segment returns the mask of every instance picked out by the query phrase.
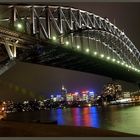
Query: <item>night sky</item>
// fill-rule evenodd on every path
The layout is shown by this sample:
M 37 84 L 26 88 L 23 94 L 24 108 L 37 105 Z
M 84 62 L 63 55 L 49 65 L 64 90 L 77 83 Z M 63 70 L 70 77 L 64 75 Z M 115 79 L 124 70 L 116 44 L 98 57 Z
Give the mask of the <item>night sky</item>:
M 101 76 L 97 75 L 80 72 L 56 68 L 45 66 L 38 65 L 25 63 L 17 63 L 17 65 L 15 66 L 0 77 L 0 98 L 3 99 L 13 99 L 18 100 L 25 99 L 31 97 L 36 97 L 41 95 L 46 96 L 51 94 L 55 92 L 55 93 L 59 93 L 61 88 L 61 85 L 64 84 L 68 90 L 69 91 L 89 89 L 93 90 L 99 94 L 104 84 L 111 81 L 111 78 Z M 91 3 L 93 2 L 87 3 L 72 3 L 68 2 L 70 3 L 51 3 L 54 5 L 59 5 L 70 6 L 76 8 L 89 11 L 101 16 L 102 17 L 108 17 L 110 21 L 116 25 L 119 28 L 125 32 L 125 33 L 136 46 L 140 51 L 140 43 L 139 39 L 140 27 L 139 29 L 140 21 L 139 15 L 140 7 L 140 3 Z M 133 90 L 138 88 L 137 85 L 132 84 L 124 82 L 120 82 L 123 84 L 123 89 L 126 90 L 130 89 Z

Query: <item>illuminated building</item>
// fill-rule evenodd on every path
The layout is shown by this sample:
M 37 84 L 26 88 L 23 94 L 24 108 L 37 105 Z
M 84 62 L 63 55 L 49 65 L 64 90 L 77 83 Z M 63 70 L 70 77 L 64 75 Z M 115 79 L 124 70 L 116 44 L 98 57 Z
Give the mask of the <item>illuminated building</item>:
M 122 86 L 120 84 L 116 84 L 114 85 L 115 89 L 115 92 L 116 98 L 121 98 L 122 96 Z
M 82 94 L 82 99 L 81 97 L 82 101 L 87 101 L 88 103 L 89 97 L 89 91 L 82 91 L 81 96 Z
M 130 98 L 131 95 L 130 92 L 124 92 L 122 93 L 123 97 L 124 98 Z
M 120 84 L 114 83 L 109 83 L 105 85 L 104 85 L 102 93 L 103 98 L 107 98 L 105 99 L 110 98 L 109 100 L 115 100 L 117 97 L 117 99 L 122 98 L 122 86 Z
M 73 97 L 71 93 L 67 93 L 66 96 L 66 101 L 73 101 Z
M 139 101 L 140 103 L 140 89 L 139 91 L 131 92 L 131 100 L 135 102 Z
M 54 102 L 58 101 L 57 100 L 55 96 L 53 95 L 51 95 L 51 100 Z
M 57 95 L 56 97 L 56 101 L 62 101 L 62 96 L 61 95 Z
M 90 101 L 94 101 L 95 95 L 94 91 L 90 91 L 89 94 L 89 99 Z
M 80 101 L 80 96 L 79 92 L 75 92 L 71 95 L 73 96 L 73 100 L 76 101 Z
M 63 84 L 62 86 L 61 91 L 63 99 L 66 101 L 66 98 L 67 90 L 64 86 Z
M 87 94 L 83 94 L 83 99 L 82 97 L 83 101 L 88 101 L 88 95 Z
M 54 95 L 53 95 L 50 96 L 52 100 L 54 97 Z
M 53 99 L 53 102 L 56 102 L 57 100 L 57 98 L 55 96 Z

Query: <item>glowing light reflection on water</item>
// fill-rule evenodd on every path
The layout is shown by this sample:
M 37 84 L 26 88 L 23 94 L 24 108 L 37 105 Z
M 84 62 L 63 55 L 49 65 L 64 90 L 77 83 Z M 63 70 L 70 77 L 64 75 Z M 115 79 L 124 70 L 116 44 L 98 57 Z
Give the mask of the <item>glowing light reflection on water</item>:
M 41 121 L 52 120 L 56 120 L 58 121 L 58 125 L 71 125 L 78 126 L 93 127 L 106 129 L 119 131 L 121 132 L 125 132 L 129 133 L 138 134 L 140 135 L 140 124 L 139 126 L 140 120 L 140 116 L 139 118 L 140 110 L 140 106 L 138 105 L 122 105 L 116 106 L 118 105 L 113 105 L 111 106 L 100 107 L 100 106 L 95 107 L 75 108 L 56 109 L 52 110 L 36 112 L 25 112 L 8 114 L 7 117 L 7 118 L 11 118 L 16 120 L 20 120 L 19 119 L 24 121 L 31 120 L 40 119 Z

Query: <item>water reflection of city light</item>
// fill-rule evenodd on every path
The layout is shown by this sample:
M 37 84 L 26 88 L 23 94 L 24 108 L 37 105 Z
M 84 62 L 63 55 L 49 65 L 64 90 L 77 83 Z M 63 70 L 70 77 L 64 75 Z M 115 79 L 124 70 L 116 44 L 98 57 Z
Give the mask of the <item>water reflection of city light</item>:
M 90 116 L 90 120 L 91 118 L 90 126 L 93 127 L 99 128 L 100 126 L 99 122 L 99 118 L 98 114 L 97 109 L 96 107 L 91 107 L 90 109 L 89 107 L 90 113 L 89 112 Z
M 81 117 L 81 109 L 79 108 L 73 108 L 71 109 L 72 113 L 72 117 L 74 125 L 79 126 L 83 125 L 82 124 Z
M 85 126 L 94 127 L 98 128 L 100 125 L 99 126 L 99 121 L 97 109 L 96 107 L 90 107 L 92 108 L 85 107 L 87 108 L 75 108 L 71 109 L 72 113 L 73 124 L 77 126 Z
M 64 123 L 63 110 L 61 109 L 57 109 L 57 113 L 56 111 L 57 115 L 57 120 L 59 125 L 64 125 Z
M 89 111 L 90 108 L 86 107 L 87 108 L 83 108 L 83 118 L 84 126 L 91 126 L 91 117 Z

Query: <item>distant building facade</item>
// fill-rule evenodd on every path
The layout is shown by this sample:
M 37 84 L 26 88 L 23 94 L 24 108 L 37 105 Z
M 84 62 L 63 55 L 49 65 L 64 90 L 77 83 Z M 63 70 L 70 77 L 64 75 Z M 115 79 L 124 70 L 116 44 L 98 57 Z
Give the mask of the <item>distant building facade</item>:
M 120 84 L 114 83 L 109 83 L 105 85 L 104 85 L 101 96 L 105 99 L 111 98 L 110 99 L 110 100 L 114 100 L 122 97 L 122 86 Z

